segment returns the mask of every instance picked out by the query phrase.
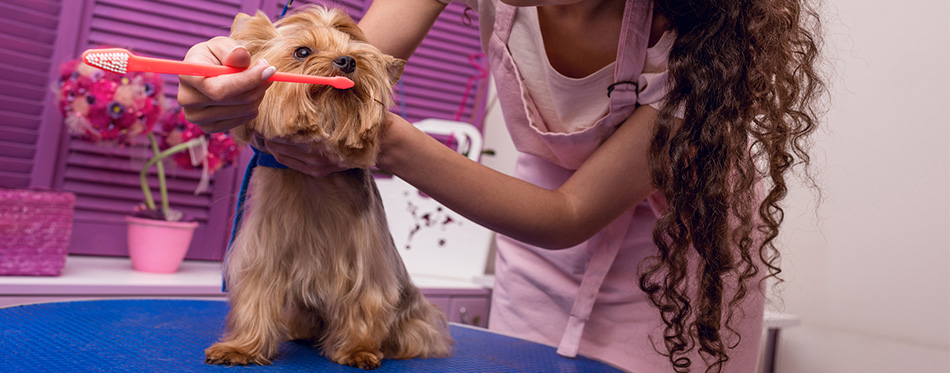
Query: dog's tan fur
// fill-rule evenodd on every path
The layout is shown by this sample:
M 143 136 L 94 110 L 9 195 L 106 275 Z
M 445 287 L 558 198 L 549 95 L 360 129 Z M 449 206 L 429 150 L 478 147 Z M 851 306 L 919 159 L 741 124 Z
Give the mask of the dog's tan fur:
M 293 170 L 258 167 L 252 176 L 244 221 L 227 256 L 226 274 L 231 310 L 227 318 L 227 332 L 222 341 L 205 350 L 208 364 L 269 364 L 281 342 L 291 339 L 312 339 L 333 362 L 369 369 L 379 367 L 382 358 L 444 357 L 450 354 L 452 344 L 443 312 L 427 301 L 411 282 L 390 235 L 378 191 L 369 170 L 378 155 L 379 127 L 391 102 L 392 88 L 406 62 L 383 54 L 367 43 L 354 22 L 341 10 L 313 6 L 272 24 L 260 11 L 255 17 L 239 13 L 233 24 L 231 37 L 245 44 L 254 59 L 263 58 L 280 71 L 329 76 L 346 75 L 357 84 L 350 90 L 339 90 L 326 86 L 276 82 L 267 90 L 256 119 L 234 130 L 237 139 L 246 142 L 253 131 L 267 138 L 282 137 L 302 141 L 321 141 L 329 158 L 353 168 L 318 179 Z M 357 70 L 347 74 L 331 63 L 344 54 L 356 59 Z M 314 53 L 305 59 L 294 58 L 296 48 L 308 46 Z

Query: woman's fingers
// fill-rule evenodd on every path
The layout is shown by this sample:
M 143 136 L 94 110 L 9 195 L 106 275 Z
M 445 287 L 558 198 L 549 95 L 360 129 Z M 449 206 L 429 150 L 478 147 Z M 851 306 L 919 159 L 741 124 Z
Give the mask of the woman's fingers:
M 255 118 L 256 116 L 246 115 L 243 116 L 227 119 L 214 120 L 209 122 L 204 122 L 204 124 L 199 124 L 195 122 L 191 122 L 198 125 L 205 133 L 212 133 L 223 132 L 234 128 L 249 122 Z
M 221 104 L 206 106 L 189 105 L 183 104 L 181 105 L 185 112 L 186 118 L 190 121 L 201 126 L 207 123 L 247 116 L 250 116 L 253 120 L 258 114 L 260 104 L 263 99 L 263 93 L 256 97 L 248 97 L 247 100 L 242 100 L 241 103 L 229 104 Z M 178 97 L 182 97 L 182 92 Z
M 208 133 L 222 132 L 248 122 L 257 117 L 260 103 L 263 98 L 263 87 L 259 93 L 244 98 L 237 104 L 225 104 L 207 105 L 210 99 L 181 84 L 178 95 L 179 101 L 187 120 L 197 125 Z
M 244 68 L 249 67 L 251 63 L 251 56 L 248 50 L 244 46 L 229 38 L 224 38 L 229 41 L 216 44 L 213 48 L 217 48 L 211 51 L 224 65 L 233 67 Z M 219 57 L 220 53 L 226 49 L 228 50 L 223 58 Z
M 199 109 L 210 106 L 221 105 L 245 105 L 253 103 L 261 98 L 270 86 L 271 82 L 253 85 L 248 89 L 239 83 L 235 83 L 233 75 L 238 74 L 230 74 L 217 77 L 201 78 L 195 84 L 185 83 L 184 78 L 180 79 L 178 98 L 179 105 L 193 109 Z M 217 97 L 208 96 L 209 94 L 216 95 Z
M 233 59 L 227 61 L 228 66 L 243 68 L 250 66 L 250 55 L 246 49 L 237 41 L 227 37 L 219 36 L 194 45 L 187 51 L 184 60 L 189 62 L 218 65 L 224 65 L 229 56 Z M 244 59 L 240 58 L 244 55 Z
M 251 142 L 253 146 L 272 155 L 279 162 L 293 169 L 311 176 L 318 177 L 322 177 L 335 172 L 341 171 L 347 169 L 336 164 L 326 156 L 320 147 L 323 146 L 319 143 L 297 143 L 284 138 L 264 139 L 256 134 Z
M 264 140 L 267 150 L 273 154 L 277 155 L 278 154 L 299 159 L 310 159 L 310 163 L 315 164 L 319 163 L 318 157 L 322 155 L 321 152 L 316 149 L 316 144 L 301 143 L 291 142 L 284 139 L 274 138 L 276 139 L 268 139 Z
M 178 103 L 184 110 L 186 119 L 198 125 L 206 132 L 220 132 L 244 123 L 256 117 L 259 104 L 270 84 L 267 80 L 276 70 L 265 61 L 261 60 L 251 66 L 251 57 L 247 50 L 233 39 L 222 37 L 218 37 L 191 47 L 185 57 L 185 61 L 190 62 L 219 65 L 224 64 L 235 67 L 244 68 L 250 66 L 247 70 L 237 73 L 211 77 L 179 75 Z M 244 121 L 235 120 L 240 118 Z
M 269 65 L 265 60 L 261 59 L 250 68 L 242 72 L 198 79 L 193 86 L 201 93 L 213 101 L 223 103 L 237 103 L 242 102 L 245 93 L 252 93 L 263 86 L 269 86 L 270 84 L 267 80 L 274 72 L 275 68 Z

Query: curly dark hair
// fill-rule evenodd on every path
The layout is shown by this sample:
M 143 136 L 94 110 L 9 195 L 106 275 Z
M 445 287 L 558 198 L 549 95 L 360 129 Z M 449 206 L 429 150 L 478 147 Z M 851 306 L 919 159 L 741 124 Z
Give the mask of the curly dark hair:
M 820 24 L 816 9 L 802 0 L 656 0 L 656 11 L 667 18 L 676 36 L 668 61 L 671 88 L 666 105 L 661 109 L 649 152 L 652 182 L 666 197 L 670 206 L 657 221 L 652 235 L 659 252 L 641 267 L 639 285 L 659 311 L 665 326 L 661 347 L 654 347 L 668 358 L 676 372 L 688 372 L 692 363 L 687 355 L 695 349 L 708 366 L 707 371 L 720 372 L 740 337 L 733 322 L 740 302 L 768 277 L 779 278 L 779 253 L 774 243 L 784 216 L 780 203 L 787 194 L 786 173 L 798 165 L 809 167 L 808 138 L 818 124 L 820 98 L 827 92 L 819 69 Z M 676 110 L 683 110 L 683 121 L 674 120 Z M 690 291 L 689 281 L 696 281 L 695 291 Z

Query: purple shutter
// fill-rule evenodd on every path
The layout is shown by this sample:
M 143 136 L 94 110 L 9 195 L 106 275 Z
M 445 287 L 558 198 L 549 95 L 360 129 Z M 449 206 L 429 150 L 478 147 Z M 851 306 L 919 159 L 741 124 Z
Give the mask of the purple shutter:
M 324 6 L 341 8 L 345 10 L 354 20 L 359 21 L 372 0 L 367 0 L 364 5 L 364 0 L 295 0 L 291 5 L 289 13 L 293 10 L 302 8 L 307 5 L 315 4 Z M 285 0 L 276 0 L 271 7 L 263 9 L 270 9 L 264 13 L 267 13 L 273 21 L 278 19 L 287 1 Z
M 73 58 L 86 48 L 123 47 L 141 55 L 181 60 L 190 46 L 215 36 L 226 35 L 235 14 L 240 11 L 251 11 L 261 5 L 259 0 L 223 0 L 209 1 L 187 0 L 137 1 L 127 0 L 85 0 L 84 12 L 73 16 L 81 18 L 76 51 L 68 58 Z M 127 256 L 124 216 L 143 200 L 137 173 L 145 161 L 147 141 L 142 136 L 130 149 L 95 145 L 68 137 L 61 145 L 63 152 L 58 165 L 54 187 L 76 193 L 77 199 L 71 248 L 71 254 Z M 197 196 L 193 194 L 201 172 L 178 169 L 170 162 L 166 162 L 171 206 L 195 218 L 200 224 L 187 255 L 188 259 L 221 260 L 228 238 L 239 173 L 234 166 L 217 171 L 211 180 L 210 190 Z M 171 109 L 176 107 L 177 76 L 164 75 L 165 106 Z M 158 184 L 153 168 L 148 179 L 157 200 Z
M 446 7 L 427 36 L 408 62 L 400 82 L 396 87 L 399 100 L 394 111 L 403 115 L 408 121 L 413 122 L 429 118 L 454 120 L 461 106 L 462 110 L 459 121 L 471 123 L 481 130 L 487 94 L 487 79 L 472 79 L 482 74 L 469 61 L 469 56 L 480 55 L 482 51 L 477 25 L 478 21 L 477 14 L 473 11 L 465 12 L 467 6 L 454 1 Z M 475 61 L 483 64 L 486 59 L 480 58 Z M 471 79 L 471 85 L 466 96 L 466 88 Z
M 56 61 L 62 60 L 74 40 L 56 35 L 72 35 L 76 32 L 78 21 L 61 15 L 81 10 L 82 2 L 55 0 L 38 0 L 34 1 L 0 1 L 0 187 L 51 187 L 55 159 L 62 131 L 59 125 L 45 125 L 54 117 L 59 117 L 55 105 L 51 105 L 53 95 L 49 78 L 58 68 Z

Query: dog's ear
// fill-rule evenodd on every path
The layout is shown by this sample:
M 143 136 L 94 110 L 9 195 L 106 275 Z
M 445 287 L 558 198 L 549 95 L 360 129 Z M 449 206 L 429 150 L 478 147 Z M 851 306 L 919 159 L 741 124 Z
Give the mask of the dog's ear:
M 391 85 L 395 86 L 398 81 L 403 73 L 406 61 L 402 59 L 389 56 L 387 56 L 387 72 L 390 79 Z
M 248 42 L 248 41 L 261 42 L 269 40 L 278 36 L 276 29 L 264 13 L 259 10 L 254 17 L 244 13 L 240 13 L 236 15 L 231 28 L 231 38 L 237 40 Z M 247 46 L 250 52 L 253 53 L 256 51 L 250 50 L 252 46 Z

